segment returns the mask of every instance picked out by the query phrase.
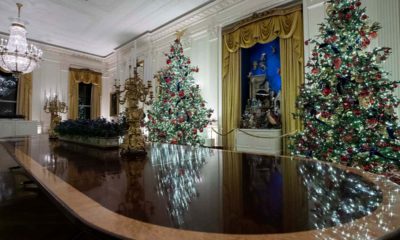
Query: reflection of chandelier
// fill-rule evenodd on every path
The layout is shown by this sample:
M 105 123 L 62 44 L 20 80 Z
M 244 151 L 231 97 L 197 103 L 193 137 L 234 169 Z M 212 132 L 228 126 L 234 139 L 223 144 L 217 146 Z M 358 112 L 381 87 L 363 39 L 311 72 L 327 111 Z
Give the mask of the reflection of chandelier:
M 20 15 L 21 3 L 17 3 L 18 11 L 18 17 L 12 19 L 12 23 L 9 29 L 10 33 L 9 39 L 1 39 L 0 44 L 0 67 L 6 71 L 14 73 L 16 75 L 32 72 L 36 67 L 41 59 L 42 51 L 38 48 L 32 44 L 28 45 L 26 38 L 26 32 L 25 26 L 26 22 L 21 20 Z

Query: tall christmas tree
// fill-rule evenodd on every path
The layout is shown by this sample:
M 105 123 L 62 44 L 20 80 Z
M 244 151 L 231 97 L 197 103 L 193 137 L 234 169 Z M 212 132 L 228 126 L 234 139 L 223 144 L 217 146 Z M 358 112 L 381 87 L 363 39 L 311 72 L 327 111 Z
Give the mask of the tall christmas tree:
M 293 137 L 292 154 L 305 156 L 322 160 L 360 167 L 367 171 L 382 173 L 399 168 L 400 162 L 400 131 L 394 109 L 399 103 L 393 92 L 398 83 L 389 80 L 389 74 L 383 70 L 381 63 L 390 55 L 390 48 L 382 47 L 367 51 L 371 40 L 377 37 L 377 31 L 381 28 L 378 23 L 370 23 L 360 0 L 328 0 L 327 11 L 328 17 L 325 23 L 320 24 L 320 32 L 318 39 L 305 41 L 315 45 L 307 66 L 311 70 L 306 75 L 307 82 L 300 90 L 300 94 L 297 100 L 297 106 L 300 111 L 299 116 L 304 122 L 304 130 Z
M 155 142 L 178 144 L 200 145 L 204 144 L 204 140 L 199 133 L 203 132 L 204 128 L 210 123 L 210 118 L 213 110 L 205 108 L 205 102 L 200 93 L 199 85 L 195 85 L 193 75 L 194 72 L 198 72 L 198 68 L 190 65 L 190 59 L 183 55 L 183 48 L 178 37 L 171 47 L 170 53 L 164 54 L 168 57 L 166 61 L 167 65 L 155 74 L 155 78 L 159 81 L 159 93 L 157 98 L 152 105 L 152 110 L 148 111 L 148 120 L 146 124 L 149 131 L 149 140 Z

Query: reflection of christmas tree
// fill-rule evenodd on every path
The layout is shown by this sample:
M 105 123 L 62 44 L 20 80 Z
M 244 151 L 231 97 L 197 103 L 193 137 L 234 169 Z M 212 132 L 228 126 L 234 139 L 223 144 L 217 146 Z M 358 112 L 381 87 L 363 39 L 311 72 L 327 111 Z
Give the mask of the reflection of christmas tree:
M 400 146 L 398 140 L 400 135 L 400 131 L 393 108 L 398 105 L 398 99 L 392 94 L 397 85 L 389 79 L 389 74 L 383 70 L 381 64 L 390 54 L 390 48 L 376 48 L 371 51 L 367 51 L 370 41 L 375 38 L 380 27 L 378 23 L 369 24 L 367 16 L 360 0 L 328 0 L 327 11 L 328 17 L 325 23 L 320 24 L 320 35 L 318 40 L 310 40 L 309 42 L 315 45 L 308 66 L 312 70 L 306 76 L 307 84 L 301 88 L 297 104 L 301 112 L 300 116 L 304 121 L 304 130 L 294 137 L 293 154 L 334 162 L 341 162 L 349 166 L 358 166 L 375 173 L 385 172 L 400 166 Z
M 184 215 L 193 199 L 199 195 L 195 185 L 202 181 L 200 174 L 200 170 L 206 162 L 206 158 L 209 157 L 211 150 L 204 148 L 189 148 L 184 146 L 174 145 L 161 145 L 158 147 L 152 147 L 151 160 L 156 172 L 157 184 L 157 191 L 159 195 L 165 197 L 168 203 L 167 209 L 175 227 L 180 227 L 184 222 Z
M 204 140 L 198 134 L 210 123 L 210 119 L 213 110 L 205 108 L 205 102 L 200 94 L 199 85 L 194 85 L 193 73 L 198 72 L 198 68 L 190 66 L 190 59 L 183 55 L 183 48 L 178 38 L 171 47 L 171 52 L 167 55 L 167 66 L 159 71 L 155 76 L 159 82 L 159 95 L 152 105 L 152 109 L 148 113 L 148 121 L 146 124 L 149 130 L 149 141 L 176 144 L 188 144 L 192 145 L 203 144 Z
M 347 223 L 355 219 L 368 215 L 378 207 L 382 200 L 382 194 L 374 185 L 363 180 L 360 176 L 346 172 L 340 169 L 318 162 L 299 162 L 298 169 L 304 185 L 307 187 L 311 213 L 309 217 L 310 224 L 316 228 L 320 229 Z

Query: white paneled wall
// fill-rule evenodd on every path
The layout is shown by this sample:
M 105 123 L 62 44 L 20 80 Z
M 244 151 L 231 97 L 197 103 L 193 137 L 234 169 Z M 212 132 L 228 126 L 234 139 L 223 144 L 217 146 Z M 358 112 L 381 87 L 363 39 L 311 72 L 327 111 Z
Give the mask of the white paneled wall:
M 42 132 L 46 132 L 50 124 L 50 114 L 45 113 L 43 109 L 45 98 L 45 93 L 48 94 L 57 92 L 64 102 L 65 102 L 69 105 L 68 101 L 69 73 L 69 67 L 89 68 L 90 69 L 102 72 L 103 64 L 101 60 L 97 60 L 87 57 L 77 55 L 73 53 L 63 53 L 59 51 L 54 51 L 43 46 L 44 52 L 44 59 L 40 67 L 33 72 L 32 93 L 32 120 L 40 121 Z M 101 114 L 105 114 L 109 115 L 109 111 L 108 98 L 105 102 L 104 93 L 109 90 L 104 91 L 104 88 L 107 89 L 107 81 L 103 90 Z M 67 119 L 67 114 L 61 114 L 63 120 Z
M 319 33 L 318 28 L 319 30 L 318 24 L 322 22 L 326 16 L 324 1 L 325 0 L 303 0 L 303 7 L 304 29 L 304 39 L 306 40 L 311 38 L 315 38 L 315 36 Z M 312 46 L 311 45 L 307 45 L 304 49 L 305 53 L 306 64 L 309 57 L 312 50 Z

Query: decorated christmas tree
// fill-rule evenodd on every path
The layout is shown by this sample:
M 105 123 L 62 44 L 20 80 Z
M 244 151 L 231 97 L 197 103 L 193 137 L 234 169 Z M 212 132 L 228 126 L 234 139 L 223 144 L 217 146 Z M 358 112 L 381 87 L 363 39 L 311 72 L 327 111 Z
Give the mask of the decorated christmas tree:
M 360 167 L 367 171 L 382 173 L 400 168 L 400 146 L 399 141 L 400 131 L 394 109 L 399 104 L 398 100 L 393 94 L 393 90 L 397 87 L 397 83 L 389 79 L 389 73 L 384 71 L 381 64 L 390 55 L 390 48 L 381 47 L 368 50 L 371 40 L 377 37 L 377 32 L 380 28 L 379 23 L 370 23 L 365 9 L 361 5 L 361 0 L 328 0 L 327 5 L 327 11 L 328 17 L 325 23 L 320 24 L 320 33 L 317 39 L 305 41 L 314 45 L 313 51 L 307 66 L 310 70 L 306 75 L 306 84 L 301 87 L 297 103 L 299 111 L 298 115 L 304 122 L 304 130 L 293 137 L 292 147 L 292 154 L 333 162 L 339 162 L 348 166 Z
M 200 135 L 210 122 L 210 118 L 213 110 L 205 108 L 205 102 L 201 96 L 199 86 L 194 83 L 193 73 L 198 72 L 198 68 L 190 65 L 190 59 L 183 55 L 183 48 L 178 37 L 171 47 L 170 52 L 164 55 L 168 56 L 166 61 L 167 65 L 155 74 L 155 78 L 159 81 L 159 93 L 156 99 L 152 105 L 152 109 L 148 112 L 146 125 L 149 131 L 149 140 L 155 142 L 178 144 L 200 145 L 204 144 L 204 138 Z

